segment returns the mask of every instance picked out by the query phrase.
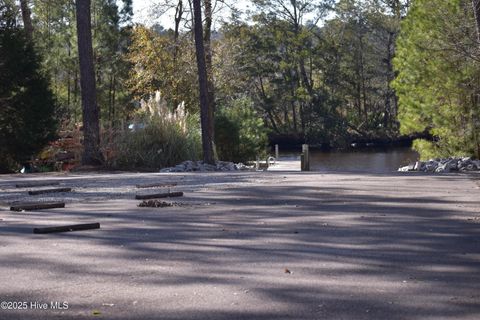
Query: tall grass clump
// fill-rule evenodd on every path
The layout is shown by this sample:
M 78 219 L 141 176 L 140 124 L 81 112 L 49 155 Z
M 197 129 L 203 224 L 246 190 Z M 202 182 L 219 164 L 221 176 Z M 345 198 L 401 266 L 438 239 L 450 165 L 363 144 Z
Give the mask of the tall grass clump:
M 142 100 L 139 109 L 135 114 L 133 123 L 128 130 L 117 136 L 113 156 L 110 161 L 112 166 L 121 169 L 141 169 L 152 170 L 175 165 L 186 160 L 198 160 L 201 153 L 201 140 L 199 126 L 194 117 L 190 117 L 186 111 L 183 102 L 174 110 L 170 110 L 158 90 L 157 92 L 146 101 Z

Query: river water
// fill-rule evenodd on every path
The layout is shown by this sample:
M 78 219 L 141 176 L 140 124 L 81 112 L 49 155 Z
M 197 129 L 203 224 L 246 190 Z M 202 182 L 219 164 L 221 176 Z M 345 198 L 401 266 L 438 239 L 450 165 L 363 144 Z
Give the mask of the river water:
M 364 149 L 344 151 L 328 151 L 310 150 L 310 167 L 311 171 L 333 172 L 354 172 L 377 173 L 389 173 L 397 171 L 399 167 L 407 165 L 418 160 L 419 154 L 407 147 L 395 147 L 393 148 L 371 149 Z M 285 158 L 298 158 L 300 152 L 286 152 L 280 154 L 280 159 Z

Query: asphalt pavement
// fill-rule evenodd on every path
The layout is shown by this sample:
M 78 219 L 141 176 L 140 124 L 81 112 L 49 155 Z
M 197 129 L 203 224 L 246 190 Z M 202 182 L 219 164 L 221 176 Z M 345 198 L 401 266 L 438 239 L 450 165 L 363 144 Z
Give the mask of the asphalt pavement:
M 274 172 L 239 172 L 235 173 L 141 174 L 13 175 L 0 175 L 0 319 L 226 319 L 330 319 L 403 319 L 407 320 L 426 319 L 479 320 L 480 316 L 480 181 L 476 176 L 456 174 L 449 175 Z M 27 190 L 13 187 L 17 182 L 58 180 L 62 186 L 74 188 L 71 193 L 28 196 Z M 133 195 L 182 190 L 184 197 L 161 200 L 174 202 L 172 207 L 140 208 Z M 9 212 L 9 205 L 14 202 L 63 200 L 67 203 L 65 208 L 26 212 Z M 33 234 L 33 228 L 95 222 L 102 224 L 100 229 L 48 234 Z M 154 182 L 177 183 L 175 187 L 137 189 L 136 184 Z

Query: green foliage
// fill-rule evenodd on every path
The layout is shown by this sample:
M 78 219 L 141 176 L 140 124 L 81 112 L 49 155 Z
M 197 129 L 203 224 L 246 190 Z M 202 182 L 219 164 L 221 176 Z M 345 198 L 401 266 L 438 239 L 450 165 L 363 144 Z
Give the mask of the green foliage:
M 382 4 L 374 1 L 366 2 L 347 0 L 342 0 L 337 3 L 335 11 L 337 15 L 335 19 L 328 21 L 323 28 L 319 52 L 319 66 L 325 68 L 324 79 L 327 90 L 330 94 L 332 100 L 338 103 L 337 111 L 342 114 L 351 135 L 368 137 L 383 136 L 395 136 L 398 132 L 396 117 L 397 109 L 395 93 L 388 85 L 394 77 L 392 64 L 395 48 L 395 39 L 398 33 L 400 17 L 395 14 L 392 6 L 399 1 L 391 1 L 387 4 Z
M 216 48 L 219 53 L 215 61 L 221 68 L 216 69 L 216 79 L 222 79 L 217 89 L 219 103 L 232 97 L 248 96 L 253 101 L 258 112 L 264 116 L 265 124 L 277 134 L 299 136 L 310 142 L 342 146 L 348 145 L 350 140 L 359 137 L 365 138 L 392 137 L 399 133 L 396 119 L 397 107 L 395 93 L 389 86 L 394 74 L 392 63 L 395 39 L 399 29 L 399 22 L 406 6 L 401 0 L 391 2 L 342 0 L 335 3 L 334 10 L 335 16 L 325 22 L 321 28 L 304 20 L 308 17 L 325 15 L 328 1 L 269 1 L 253 1 L 262 10 L 252 17 L 254 24 L 236 22 L 225 25 L 222 31 L 224 36 Z M 402 6 L 397 14 L 397 4 Z M 228 59 L 236 63 L 228 63 Z
M 61 117 L 67 119 L 71 119 L 75 122 L 81 122 L 81 106 L 78 63 L 78 55 L 76 35 L 75 8 L 74 2 L 66 0 L 47 1 L 33 0 L 32 14 L 34 34 L 33 37 L 35 45 L 42 57 L 42 67 L 45 73 L 49 76 L 51 89 L 55 94 L 57 100 L 59 112 Z
M 335 147 L 349 145 L 350 140 L 394 137 L 399 134 L 398 111 L 402 120 L 402 132 L 409 134 L 427 130 L 438 138 L 434 143 L 422 141 L 415 144 L 427 154 L 478 152 L 478 101 L 479 73 L 476 61 L 480 61 L 474 34 L 473 18 L 468 3 L 457 0 L 444 1 L 436 6 L 433 1 L 383 0 L 316 0 L 312 1 L 254 0 L 248 23 L 234 17 L 217 32 L 212 32 L 213 72 L 215 104 L 220 106 L 217 115 L 216 136 L 219 155 L 225 160 L 251 160 L 263 151 L 266 127 L 277 135 L 297 137 L 311 143 L 329 144 Z M 158 25 L 151 27 L 132 23 L 132 0 L 92 0 L 92 27 L 98 102 L 104 132 L 122 132 L 120 126 L 135 117 L 136 101 L 148 98 L 153 91 L 161 90 L 164 97 L 163 115 L 183 102 L 189 112 L 198 112 L 198 83 L 190 16 L 186 7 L 177 9 L 179 31 L 167 30 Z M 74 1 L 66 0 L 45 1 L 31 0 L 35 47 L 43 57 L 42 66 L 50 78 L 50 86 L 57 99 L 61 117 L 74 124 L 81 121 L 79 74 Z M 176 163 L 194 151 L 182 151 L 187 142 L 180 137 L 174 124 L 161 124 L 163 116 L 157 118 L 145 117 L 146 128 L 108 139 L 109 150 L 123 167 L 159 167 Z M 396 41 L 400 26 L 411 2 L 416 5 L 405 21 L 396 64 L 399 76 L 394 85 L 395 90 L 389 85 L 395 77 L 392 61 L 396 53 Z M 0 24 L 14 23 L 20 18 L 18 12 L 5 16 Z M 395 89 L 399 92 L 402 106 L 399 112 Z M 180 2 L 168 0 L 165 4 L 175 6 Z M 189 129 L 187 134 L 195 136 L 197 129 Z M 182 144 L 176 150 L 172 143 Z M 14 0 L 2 0 L 13 5 Z M 315 19 L 327 18 L 320 23 Z
M 32 14 L 34 25 L 34 42 L 39 51 L 44 58 L 42 62 L 43 67 L 50 77 L 51 87 L 57 98 L 62 118 L 70 120 L 75 123 L 81 122 L 81 113 L 80 84 L 76 30 L 75 2 L 68 0 L 57 0 L 53 1 L 33 0 Z M 92 0 L 92 28 L 94 57 L 97 91 L 97 100 L 100 110 L 100 117 L 104 124 L 114 124 L 125 118 L 130 107 L 131 97 L 125 85 L 131 65 L 125 59 L 127 47 L 129 43 L 131 24 L 131 0 L 124 0 L 121 10 L 117 5 L 121 1 L 109 0 Z
M 259 118 L 257 113 L 253 106 L 252 102 L 247 98 L 241 98 L 236 100 L 232 101 L 230 105 L 219 108 L 216 115 L 215 122 L 215 135 L 216 147 L 219 158 L 226 161 L 243 162 L 255 160 L 257 156 L 264 157 L 267 143 L 267 131 L 261 118 Z
M 126 84 L 136 99 L 142 99 L 147 97 L 156 90 L 161 90 L 165 97 L 167 102 L 170 107 L 175 107 L 183 100 L 188 111 L 198 110 L 199 103 L 198 92 L 198 83 L 196 73 L 196 67 L 194 51 L 191 43 L 188 38 L 183 37 L 175 41 L 174 36 L 171 32 L 159 32 L 153 28 L 149 28 L 139 25 L 132 29 L 132 40 L 128 50 L 128 60 L 132 66 L 129 79 Z
M 40 150 L 43 146 L 54 138 L 57 125 L 54 115 L 55 113 L 56 103 L 53 95 L 49 88 L 49 83 L 40 70 L 40 60 L 33 47 L 27 40 L 23 31 L 12 24 L 1 24 L 0 29 L 0 172 L 12 170 L 17 163 L 28 161 L 30 157 Z M 0 21 L 5 21 L 4 14 L 9 15 L 14 8 L 2 8 Z
M 126 84 L 131 66 L 126 57 L 131 35 L 131 1 L 123 1 L 123 6 L 122 10 L 118 7 L 119 1 L 113 0 L 95 0 L 93 7 L 94 20 L 96 24 L 93 25 L 95 66 L 97 75 L 97 98 L 101 113 L 100 118 L 106 120 L 111 124 L 114 124 L 116 120 L 124 118 L 128 113 L 130 107 L 131 97 Z
M 405 134 L 427 131 L 436 137 L 435 141 L 417 141 L 414 146 L 421 154 L 422 158 L 463 155 L 480 156 L 480 110 L 478 97 L 480 80 L 479 74 L 480 70 L 478 45 L 475 41 L 475 27 L 471 23 L 473 16 L 471 4 L 453 0 L 437 2 L 417 0 L 402 24 L 402 31 L 398 40 L 397 56 L 394 62 L 399 75 L 392 84 L 398 93 L 400 105 L 399 117 L 401 124 L 401 132 Z
M 309 87 L 312 81 L 303 82 L 302 76 L 299 72 L 301 66 L 305 67 L 306 63 L 304 55 L 313 55 L 313 50 L 309 43 L 311 39 L 305 35 L 311 35 L 304 29 L 300 31 L 295 31 L 295 27 L 286 21 L 273 19 L 263 16 L 256 17 L 257 24 L 253 26 L 245 25 L 234 25 L 225 27 L 226 38 L 234 45 L 236 50 L 233 57 L 236 61 L 237 70 L 235 74 L 230 75 L 230 81 L 225 82 L 231 87 L 240 91 L 235 92 L 236 97 L 247 94 L 254 102 L 260 114 L 265 114 L 268 126 L 278 133 L 297 133 L 302 131 L 307 124 L 305 109 L 312 104 L 312 96 L 316 93 Z M 238 83 L 243 83 L 243 87 L 238 87 Z M 222 89 L 218 98 L 222 99 Z M 220 78 L 228 78 L 224 74 Z M 313 70 L 308 71 L 313 73 L 318 74 Z M 240 40 L 234 41 L 237 37 Z M 241 81 L 237 82 L 238 77 Z

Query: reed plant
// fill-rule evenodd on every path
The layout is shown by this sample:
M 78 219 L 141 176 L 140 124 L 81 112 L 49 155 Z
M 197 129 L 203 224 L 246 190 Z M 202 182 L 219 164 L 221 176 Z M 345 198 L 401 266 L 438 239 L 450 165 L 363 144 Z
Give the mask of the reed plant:
M 113 151 L 109 160 L 110 166 L 119 169 L 133 169 L 156 170 L 164 167 L 173 166 L 185 160 L 196 160 L 200 158 L 201 152 L 201 139 L 198 121 L 196 116 L 187 113 L 183 102 L 174 109 L 169 108 L 158 91 L 146 101 L 141 100 L 139 109 L 135 115 L 132 124 L 129 129 L 116 135 L 113 146 Z

